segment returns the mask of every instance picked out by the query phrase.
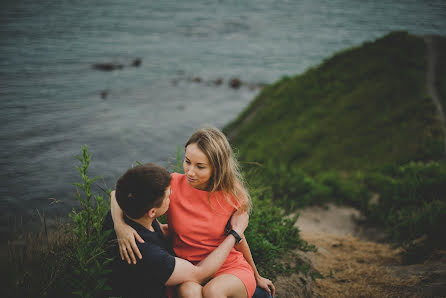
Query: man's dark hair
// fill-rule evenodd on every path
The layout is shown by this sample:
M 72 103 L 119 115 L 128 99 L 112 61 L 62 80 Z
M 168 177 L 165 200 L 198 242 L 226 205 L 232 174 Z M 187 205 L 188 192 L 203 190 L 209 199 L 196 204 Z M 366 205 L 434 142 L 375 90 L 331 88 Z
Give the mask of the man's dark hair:
M 128 170 L 127 172 L 118 179 L 116 186 L 116 198 L 119 205 L 125 214 L 132 218 L 139 219 L 152 208 L 160 207 L 165 194 L 166 188 L 170 185 L 171 177 L 168 171 L 162 167 L 151 163 L 140 165 Z

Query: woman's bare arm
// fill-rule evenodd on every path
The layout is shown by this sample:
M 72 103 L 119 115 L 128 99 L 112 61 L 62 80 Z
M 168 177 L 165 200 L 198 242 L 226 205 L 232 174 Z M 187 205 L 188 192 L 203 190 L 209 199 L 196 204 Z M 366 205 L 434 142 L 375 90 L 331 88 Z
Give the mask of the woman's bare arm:
M 265 278 L 264 278 L 259 274 L 253 259 L 252 256 L 249 246 L 246 240 L 245 236 L 243 236 L 243 241 L 238 244 L 235 248 L 242 253 L 246 260 L 252 268 L 253 269 L 255 278 L 258 286 L 261 288 L 265 289 L 270 295 L 274 296 L 275 294 L 275 288 L 273 284 L 269 279 Z
M 123 212 L 117 203 L 115 195 L 115 191 L 111 191 L 111 213 L 113 220 L 114 224 L 114 228 L 117 236 L 121 258 L 123 261 L 124 259 L 130 264 L 132 261 L 135 265 L 136 263 L 135 253 L 139 259 L 142 259 L 142 256 L 136 244 L 135 238 L 139 243 L 144 243 L 144 241 L 134 229 L 125 223 L 123 216 Z

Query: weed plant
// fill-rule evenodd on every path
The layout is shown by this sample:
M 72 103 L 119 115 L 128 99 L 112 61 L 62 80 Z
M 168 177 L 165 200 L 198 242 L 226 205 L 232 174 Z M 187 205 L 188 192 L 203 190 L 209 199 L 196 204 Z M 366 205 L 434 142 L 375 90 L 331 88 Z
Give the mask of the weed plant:
M 73 184 L 78 188 L 76 196 L 80 204 L 80 210 L 73 210 L 70 216 L 74 220 L 73 233 L 76 240 L 74 248 L 75 252 L 74 277 L 73 281 L 75 290 L 73 294 L 83 297 L 94 297 L 105 296 L 111 289 L 107 282 L 107 277 L 110 271 L 108 264 L 113 260 L 106 258 L 105 245 L 110 235 L 111 231 L 103 231 L 103 222 L 109 209 L 110 203 L 106 203 L 102 196 L 93 194 L 91 190 L 91 186 L 99 177 L 89 178 L 87 172 L 91 160 L 91 156 L 88 152 L 87 145 L 82 148 L 82 155 L 75 157 L 82 163 L 77 168 L 81 176 L 82 182 Z

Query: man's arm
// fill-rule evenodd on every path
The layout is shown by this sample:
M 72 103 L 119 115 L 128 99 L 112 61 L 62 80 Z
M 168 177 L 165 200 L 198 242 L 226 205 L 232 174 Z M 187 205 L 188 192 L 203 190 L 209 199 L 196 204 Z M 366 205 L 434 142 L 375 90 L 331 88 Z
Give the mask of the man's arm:
M 186 281 L 193 281 L 198 283 L 202 283 L 213 275 L 221 266 L 225 261 L 231 250 L 237 241 L 233 235 L 228 235 L 224 241 L 208 256 L 198 264 L 194 265 L 183 259 L 179 258 L 175 258 L 176 264 L 173 272 L 169 279 L 167 280 L 166 285 L 171 286 L 180 284 Z M 232 229 L 242 236 L 248 224 L 249 218 L 248 214 L 245 212 L 243 213 L 236 213 L 232 216 L 231 221 Z

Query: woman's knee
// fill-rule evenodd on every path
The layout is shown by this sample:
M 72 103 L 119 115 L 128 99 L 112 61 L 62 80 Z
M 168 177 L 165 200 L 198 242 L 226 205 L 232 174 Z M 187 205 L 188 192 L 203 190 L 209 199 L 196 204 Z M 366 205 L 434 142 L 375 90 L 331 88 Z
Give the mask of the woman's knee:
M 246 290 L 244 285 L 242 281 L 237 277 L 233 275 L 229 274 L 224 274 L 216 277 L 207 283 L 203 288 L 203 297 L 229 297 L 246 298 L 247 296 Z
M 219 285 L 215 283 L 207 283 L 203 288 L 203 289 L 202 293 L 204 298 L 212 298 L 223 297 L 227 297 L 227 296 L 223 294 L 223 291 Z
M 202 292 L 203 288 L 200 284 L 193 282 L 185 282 L 178 286 L 177 292 L 179 297 L 189 297 L 193 298 L 198 297 L 202 297 Z

